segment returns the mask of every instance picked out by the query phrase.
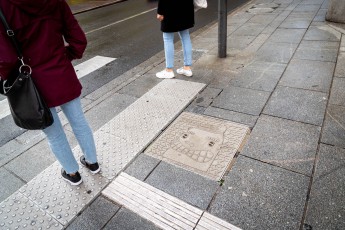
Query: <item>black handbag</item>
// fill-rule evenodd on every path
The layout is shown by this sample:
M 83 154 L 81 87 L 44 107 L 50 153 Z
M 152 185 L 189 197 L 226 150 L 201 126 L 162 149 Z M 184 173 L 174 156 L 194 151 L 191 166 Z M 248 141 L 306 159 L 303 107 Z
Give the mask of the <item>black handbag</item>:
M 37 90 L 31 77 L 32 70 L 30 66 L 24 63 L 22 52 L 16 39 L 15 38 L 13 30 L 11 30 L 0 8 L 0 18 L 6 30 L 7 34 L 10 38 L 17 52 L 18 58 L 18 65 L 12 72 L 7 80 L 2 80 L 0 77 L 0 94 L 6 95 L 12 116 L 16 125 L 24 129 L 33 130 L 44 129 L 52 125 L 54 121 L 51 112 Z

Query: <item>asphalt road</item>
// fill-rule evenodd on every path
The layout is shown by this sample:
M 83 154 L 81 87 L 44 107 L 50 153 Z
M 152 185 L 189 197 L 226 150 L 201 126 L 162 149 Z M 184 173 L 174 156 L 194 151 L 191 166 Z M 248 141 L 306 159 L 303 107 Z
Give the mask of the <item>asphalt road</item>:
M 81 79 L 83 87 L 83 96 L 87 95 L 117 77 L 163 50 L 162 34 L 160 30 L 160 24 L 156 18 L 156 13 L 157 1 L 139 0 L 129 0 L 75 15 L 78 21 L 87 35 L 88 42 L 88 46 L 83 59 L 74 62 L 75 65 L 98 55 L 103 56 L 117 58 L 105 67 L 91 73 Z M 218 0 L 208 0 L 208 8 L 196 12 L 195 18 L 196 26 L 190 31 L 192 32 L 208 24 L 217 20 L 218 14 Z M 1 129 L 0 136 L 0 146 L 22 134 L 25 130 L 20 129 L 13 124 L 12 117 L 8 116 L 0 120 L 0 125 Z M 232 0 L 228 2 L 228 12 L 234 9 L 249 0 Z M 0 100 L 5 99 L 0 96 Z

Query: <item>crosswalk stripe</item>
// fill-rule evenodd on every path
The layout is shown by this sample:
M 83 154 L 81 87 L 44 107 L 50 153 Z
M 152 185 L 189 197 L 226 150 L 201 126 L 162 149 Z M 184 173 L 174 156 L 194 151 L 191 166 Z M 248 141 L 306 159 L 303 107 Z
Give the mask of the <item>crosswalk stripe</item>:
M 96 56 L 74 67 L 77 74 L 78 79 L 80 79 L 85 76 L 98 69 L 115 60 L 117 58 L 113 58 L 101 56 Z M 0 119 L 2 119 L 11 114 L 7 99 L 3 99 L 5 100 L 0 101 Z

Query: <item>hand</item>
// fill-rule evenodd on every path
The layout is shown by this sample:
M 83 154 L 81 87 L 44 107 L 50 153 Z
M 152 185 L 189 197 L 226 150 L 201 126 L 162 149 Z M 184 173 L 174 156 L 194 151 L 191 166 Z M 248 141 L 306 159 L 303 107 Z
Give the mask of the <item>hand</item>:
M 159 21 L 163 21 L 164 20 L 164 16 L 159 14 L 157 14 L 157 18 Z

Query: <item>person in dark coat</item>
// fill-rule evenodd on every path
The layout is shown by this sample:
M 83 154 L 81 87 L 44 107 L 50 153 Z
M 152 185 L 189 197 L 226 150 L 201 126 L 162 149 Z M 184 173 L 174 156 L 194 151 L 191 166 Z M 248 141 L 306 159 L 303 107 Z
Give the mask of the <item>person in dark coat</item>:
M 82 57 L 87 44 L 86 36 L 78 24 L 65 0 L 0 0 L 0 6 L 5 17 L 9 25 L 14 30 L 15 36 L 21 46 L 23 52 L 24 62 L 32 67 L 32 78 L 38 90 L 50 109 L 53 115 L 54 121 L 53 125 L 43 130 L 46 135 L 52 151 L 63 167 L 62 172 L 62 177 L 73 185 L 79 185 L 82 181 L 80 174 L 78 173 L 79 167 L 70 147 L 55 108 L 59 105 L 69 121 L 75 135 L 84 154 L 80 159 L 82 164 L 86 167 L 90 169 L 93 174 L 101 171 L 97 162 L 96 150 L 92 132 L 86 120 L 81 107 L 80 98 L 82 87 L 77 77 L 71 61 Z M 16 67 L 17 59 L 17 55 L 13 46 L 3 26 L 0 22 L 0 77 L 5 80 L 9 77 L 11 71 Z
M 166 69 L 156 74 L 158 78 L 174 78 L 173 66 L 174 68 L 174 33 L 178 31 L 182 44 L 183 48 L 184 62 L 184 66 L 178 69 L 176 73 L 191 77 L 192 75 L 191 64 L 192 66 L 192 46 L 189 31 L 194 25 L 194 7 L 193 0 L 158 0 L 157 18 L 161 23 L 161 30 L 163 33 L 164 46 L 166 62 Z

